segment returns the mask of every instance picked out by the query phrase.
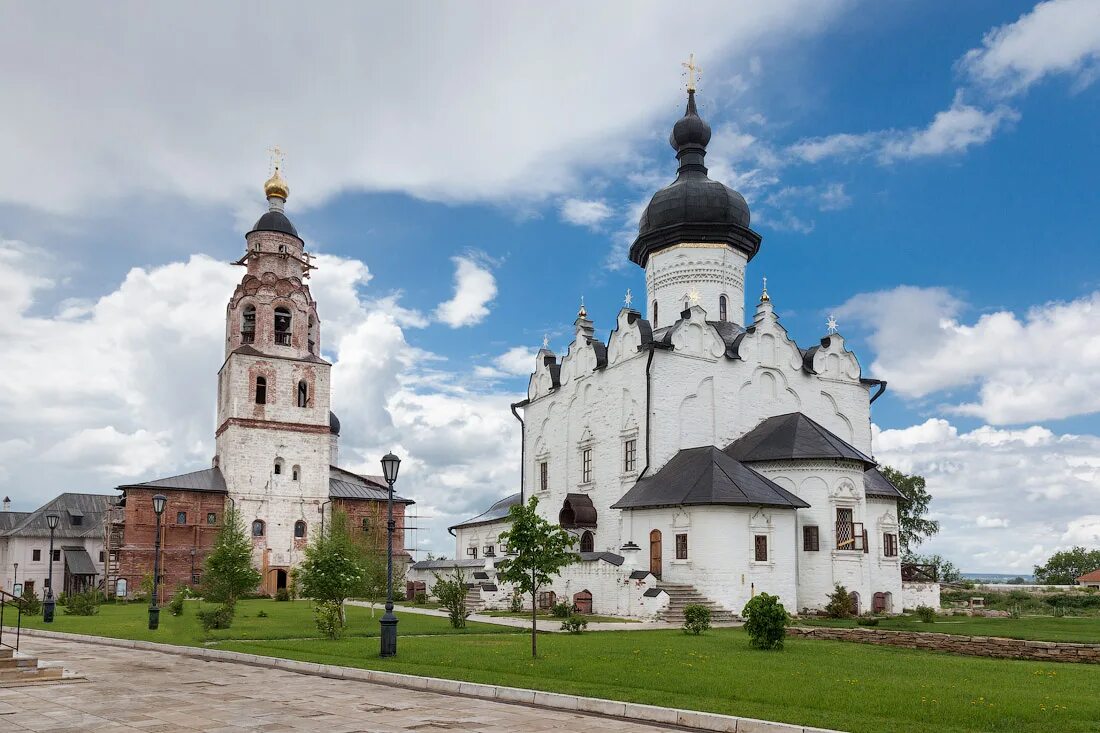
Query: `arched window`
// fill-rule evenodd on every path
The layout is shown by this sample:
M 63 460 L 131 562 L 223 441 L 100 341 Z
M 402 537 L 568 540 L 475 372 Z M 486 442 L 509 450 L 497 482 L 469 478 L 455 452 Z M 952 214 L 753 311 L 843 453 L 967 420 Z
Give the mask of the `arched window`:
M 580 541 L 580 552 L 594 552 L 594 537 L 593 533 L 589 531 L 585 531 L 581 536 Z
M 298 381 L 297 390 L 297 403 L 298 407 L 308 407 L 308 387 L 305 380 Z
M 267 384 L 266 378 L 262 376 L 257 376 L 255 382 L 255 404 L 266 404 Z
M 317 333 L 316 322 L 312 315 L 308 320 L 307 338 L 308 340 L 308 351 L 313 354 L 317 354 Z
M 652 308 L 652 327 L 657 329 L 658 325 L 658 305 L 657 301 L 653 301 Z
M 292 480 L 297 482 L 300 478 L 300 466 L 296 465 L 292 467 Z
M 265 523 L 261 520 L 258 519 L 253 521 L 251 528 L 251 532 L 253 537 L 265 537 Z
M 289 346 L 291 343 L 291 326 L 292 318 L 290 310 L 288 308 L 280 306 L 275 309 L 274 316 L 275 343 L 279 345 L 285 345 Z
M 277 458 L 274 463 L 274 475 L 282 475 L 283 462 L 282 458 Z
M 724 295 L 720 295 L 719 300 L 719 321 L 727 321 L 727 297 Z
M 242 312 L 241 327 L 241 344 L 250 344 L 254 343 L 255 337 L 256 315 L 256 309 L 254 305 L 246 305 Z
M 299 520 L 295 522 L 294 529 L 294 537 L 297 539 L 304 539 L 306 536 L 306 524 L 304 520 Z

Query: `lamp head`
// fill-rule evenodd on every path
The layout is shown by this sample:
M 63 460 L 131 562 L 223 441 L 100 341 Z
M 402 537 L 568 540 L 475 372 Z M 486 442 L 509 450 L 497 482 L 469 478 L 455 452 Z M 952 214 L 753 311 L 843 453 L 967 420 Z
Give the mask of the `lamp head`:
M 385 455 L 381 460 L 385 480 L 390 484 L 395 483 L 399 472 L 400 458 L 391 452 Z
M 162 494 L 157 494 L 152 497 L 152 500 L 154 511 L 158 517 L 163 514 L 167 503 L 167 497 Z
M 50 512 L 46 514 L 46 520 L 48 527 L 52 530 L 56 529 L 59 523 L 60 515 L 56 512 Z

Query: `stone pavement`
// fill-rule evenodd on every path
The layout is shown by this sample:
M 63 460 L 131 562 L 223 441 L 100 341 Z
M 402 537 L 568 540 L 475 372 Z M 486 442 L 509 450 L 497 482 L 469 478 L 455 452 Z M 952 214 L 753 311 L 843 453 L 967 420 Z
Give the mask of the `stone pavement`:
M 241 733 L 245 731 L 323 731 L 327 733 L 390 733 L 394 731 L 459 731 L 481 733 L 564 731 L 598 727 L 602 733 L 656 733 L 670 728 L 568 712 L 397 688 L 363 682 L 325 678 L 234 663 L 208 661 L 160 653 L 43 638 L 26 638 L 23 651 L 87 676 L 87 682 L 0 689 L 0 731 L 50 731 L 54 733 L 113 731 Z

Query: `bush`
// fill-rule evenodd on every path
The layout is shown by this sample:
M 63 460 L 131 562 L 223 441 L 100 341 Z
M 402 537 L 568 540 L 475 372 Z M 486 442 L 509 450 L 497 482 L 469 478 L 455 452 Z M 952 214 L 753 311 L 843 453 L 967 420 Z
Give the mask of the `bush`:
M 465 628 L 467 618 L 470 614 L 466 606 L 466 598 L 468 590 L 464 573 L 460 567 L 456 567 L 452 574 L 445 577 L 435 574 L 436 583 L 432 588 L 432 594 L 439 599 L 441 606 L 447 610 L 449 619 L 453 628 Z
M 261 609 L 257 614 L 256 617 L 259 618 L 267 618 L 268 616 L 267 612 Z
M 684 609 L 684 616 L 683 629 L 685 633 L 691 633 L 697 635 L 710 628 L 711 624 L 711 609 L 705 605 L 697 604 L 689 604 Z
M 184 608 L 184 601 L 195 596 L 193 590 L 187 586 L 181 585 L 177 587 L 172 599 L 167 605 L 167 609 L 172 616 L 180 616 Z
M 551 609 L 551 615 L 560 618 L 569 618 L 572 614 L 572 606 L 568 603 L 563 601 L 554 604 Z
M 24 592 L 21 598 L 23 605 L 23 613 L 27 615 L 40 615 L 42 612 L 42 603 L 33 589 Z
M 274 599 L 277 602 L 287 602 L 291 600 L 290 594 L 287 588 L 277 589 Z
M 342 614 L 342 602 L 326 600 L 315 602 L 314 611 L 315 622 L 318 629 L 326 638 L 334 640 L 342 636 L 344 629 Z
M 924 623 L 934 623 L 936 616 L 936 610 L 926 605 L 916 607 L 915 612 L 920 621 Z
M 208 632 L 215 629 L 229 629 L 232 623 L 235 611 L 234 606 L 228 603 L 223 603 L 215 606 L 200 609 L 196 614 L 204 630 Z
M 588 620 L 583 615 L 577 614 L 572 614 L 562 621 L 561 630 L 574 634 L 580 634 L 585 630 L 588 624 Z
M 825 607 L 826 615 L 832 618 L 842 619 L 851 617 L 854 611 L 851 598 L 846 588 L 840 584 L 836 584 L 833 593 L 829 594 L 829 599 Z
M 874 627 L 879 625 L 879 618 L 871 616 L 866 617 L 860 617 L 856 622 L 858 626 Z
M 523 599 L 521 593 L 517 590 L 513 590 L 510 600 L 510 611 L 513 613 L 520 613 L 523 609 Z
M 82 593 L 67 595 L 63 604 L 67 614 L 81 616 L 90 616 L 98 614 L 99 610 L 99 606 L 102 601 L 99 591 L 95 589 L 91 589 Z
M 743 609 L 742 615 L 745 619 L 744 629 L 749 636 L 751 645 L 757 649 L 772 650 L 782 649 L 789 620 L 789 616 L 777 596 L 761 593 L 750 600 Z
M 418 605 L 423 605 L 427 603 L 427 593 L 423 591 L 419 591 L 414 594 L 414 603 Z

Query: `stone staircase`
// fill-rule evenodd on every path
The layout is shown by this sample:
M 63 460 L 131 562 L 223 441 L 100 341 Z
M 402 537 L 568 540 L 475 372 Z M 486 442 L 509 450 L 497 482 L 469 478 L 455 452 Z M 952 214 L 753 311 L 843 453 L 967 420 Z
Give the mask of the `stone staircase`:
M 10 648 L 0 648 L 0 688 L 13 687 L 44 682 L 62 680 L 64 670 L 60 667 L 41 667 L 37 658 L 24 655 L 16 655 Z
M 705 606 L 711 609 L 711 623 L 739 621 L 737 616 L 707 598 L 696 590 L 694 586 L 687 584 L 668 583 L 659 581 L 656 586 L 667 593 L 670 598 L 669 604 L 662 616 L 663 621 L 680 624 L 684 621 L 684 608 L 689 605 L 697 604 Z
M 478 584 L 468 588 L 466 598 L 466 606 L 468 611 L 472 613 L 478 613 L 484 609 L 485 603 L 481 596 L 481 589 Z

